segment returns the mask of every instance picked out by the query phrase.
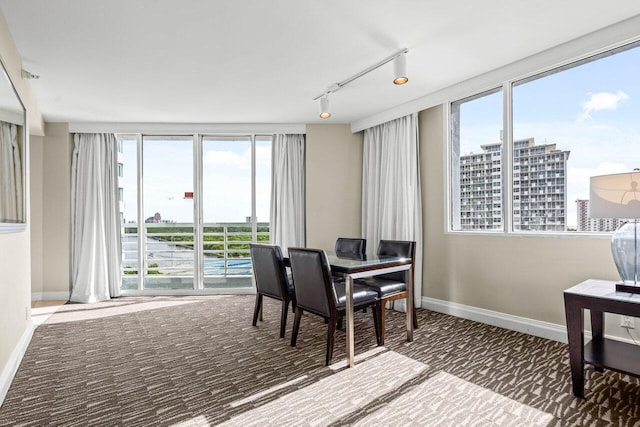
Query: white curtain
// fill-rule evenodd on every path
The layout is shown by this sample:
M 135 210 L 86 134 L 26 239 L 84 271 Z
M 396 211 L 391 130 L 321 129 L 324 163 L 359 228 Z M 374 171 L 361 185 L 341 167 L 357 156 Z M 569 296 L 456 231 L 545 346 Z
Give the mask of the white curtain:
M 88 303 L 106 300 L 119 295 L 120 283 L 120 263 L 119 215 L 117 173 L 117 142 L 114 134 L 76 134 L 74 138 L 75 143 L 72 164 L 72 290 L 71 301 Z
M 421 307 L 422 287 L 422 218 L 419 161 L 418 118 L 416 113 L 365 130 L 364 137 L 363 172 L 362 228 L 362 235 L 371 243 L 374 250 L 380 240 L 410 240 L 416 242 L 416 264 L 414 268 L 414 302 L 416 307 Z M 398 308 L 403 309 L 405 300 L 401 300 Z
M 305 202 L 305 137 L 301 134 L 279 134 L 274 136 L 272 147 L 272 177 L 270 223 L 271 229 L 271 242 L 282 247 L 283 254 L 288 255 L 288 247 L 304 247 L 306 243 Z
M 17 125 L 0 121 L 0 219 L 5 220 L 24 220 L 23 212 L 22 169 L 22 164 L 20 156 L 20 149 L 17 138 Z

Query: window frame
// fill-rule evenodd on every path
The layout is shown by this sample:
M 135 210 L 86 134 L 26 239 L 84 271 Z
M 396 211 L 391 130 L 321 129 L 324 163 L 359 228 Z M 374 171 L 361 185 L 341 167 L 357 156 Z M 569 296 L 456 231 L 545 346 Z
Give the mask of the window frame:
M 453 228 L 456 223 L 454 216 L 455 212 L 453 205 L 453 200 L 454 192 L 453 185 L 456 180 L 453 176 L 452 172 L 454 168 L 455 155 L 453 155 L 452 120 L 452 105 L 456 103 L 460 104 L 467 102 L 497 93 L 502 92 L 503 96 L 503 123 L 504 121 L 504 88 L 502 84 L 485 89 L 470 96 L 448 102 L 446 105 L 445 124 L 447 139 L 446 159 L 448 184 L 447 185 L 448 191 L 447 195 L 448 203 L 448 211 L 445 211 L 448 219 L 448 231 L 455 232 L 472 233 L 477 232 L 483 234 L 503 234 L 507 224 L 505 223 L 504 202 L 505 193 L 504 190 L 504 166 L 501 167 L 501 187 L 502 193 L 501 222 L 501 229 L 473 230 L 457 230 Z M 503 142 L 503 149 L 501 155 L 502 166 L 504 162 L 505 151 Z M 457 150 L 460 157 L 460 149 L 459 146 Z M 460 166 L 460 161 L 458 157 L 458 168 Z M 462 218 L 457 222 L 461 224 Z M 461 206 L 457 209 L 461 210 Z
M 448 100 L 442 104 L 443 110 L 444 154 L 445 175 L 444 180 L 444 214 L 445 219 L 444 230 L 445 234 L 475 235 L 501 237 L 566 238 L 588 238 L 610 239 L 613 232 L 555 231 L 514 230 L 514 198 L 513 183 L 514 179 L 513 102 L 513 87 L 592 62 L 635 48 L 640 49 L 640 39 L 626 41 L 604 48 L 533 71 L 529 72 L 504 80 L 498 84 L 488 85 L 482 89 L 475 88 L 473 92 Z M 503 92 L 502 188 L 502 218 L 503 228 L 499 230 L 458 230 L 454 229 L 455 220 L 453 216 L 455 213 L 453 197 L 455 193 L 453 189 L 454 180 L 453 173 L 460 173 L 454 169 L 452 130 L 452 104 L 474 99 L 499 90 Z M 565 205 L 566 213 L 569 201 Z
M 144 158 L 144 138 L 190 138 L 193 149 L 194 226 L 194 267 L 193 288 L 187 289 L 158 289 L 145 287 L 145 274 L 139 274 L 143 269 L 138 267 L 137 289 L 123 289 L 120 283 L 120 293 L 124 296 L 153 295 L 190 295 L 227 294 L 229 290 L 223 287 L 217 288 L 205 287 L 204 262 L 202 250 L 203 236 L 203 202 L 202 198 L 203 190 L 202 170 L 203 166 L 203 139 L 208 137 L 215 138 L 249 138 L 251 153 L 251 171 L 250 175 L 251 189 L 251 229 L 252 243 L 258 242 L 258 223 L 256 213 L 257 208 L 256 195 L 256 141 L 271 139 L 272 143 L 277 133 L 263 132 L 241 132 L 227 133 L 205 132 L 201 133 L 195 132 L 114 132 L 120 152 L 124 138 L 136 143 L 136 170 L 137 214 L 138 234 L 137 238 L 138 246 L 137 262 L 139 266 L 145 266 L 146 248 L 146 230 L 144 230 L 144 184 L 143 180 Z M 255 293 L 255 281 L 251 280 L 251 286 L 233 288 L 238 294 Z M 120 278 L 124 277 L 122 272 Z

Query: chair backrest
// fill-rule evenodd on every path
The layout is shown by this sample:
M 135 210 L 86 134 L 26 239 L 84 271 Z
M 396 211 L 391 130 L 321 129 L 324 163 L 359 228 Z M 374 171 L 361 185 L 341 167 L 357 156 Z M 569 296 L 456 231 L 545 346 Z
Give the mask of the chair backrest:
M 289 281 L 284 264 L 282 252 L 280 247 L 275 245 L 255 244 L 251 244 L 250 247 L 254 275 L 257 289 L 262 293 L 281 299 L 288 293 L 289 285 Z
M 381 240 L 378 246 L 377 255 L 380 256 L 387 256 L 411 258 L 412 260 L 412 269 L 414 268 L 415 260 L 415 249 L 416 243 L 413 241 L 385 240 Z M 404 272 L 397 272 L 378 276 L 381 277 L 403 282 L 404 280 Z
M 326 253 L 322 250 L 316 249 L 294 248 L 289 248 L 289 254 L 296 295 L 296 305 L 304 310 L 323 316 L 329 317 L 335 308 L 335 296 L 329 262 Z
M 334 250 L 336 254 L 340 254 L 348 256 L 350 255 L 354 255 L 360 258 L 364 257 L 366 250 L 366 239 L 346 238 L 337 238 L 335 245 Z

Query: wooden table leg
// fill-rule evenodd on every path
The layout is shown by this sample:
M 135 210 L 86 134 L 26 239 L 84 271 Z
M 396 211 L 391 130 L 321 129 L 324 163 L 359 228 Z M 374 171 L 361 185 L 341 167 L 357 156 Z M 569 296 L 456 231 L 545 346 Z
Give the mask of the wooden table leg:
M 584 335 L 583 330 L 584 324 L 583 311 L 579 303 L 570 295 L 565 294 L 565 311 L 567 328 L 570 362 L 572 382 L 572 387 L 574 396 L 584 398 Z
M 604 323 L 604 314 L 602 311 L 598 311 L 590 308 L 590 314 L 592 334 L 593 339 L 603 339 Z M 604 368 L 602 367 L 595 366 L 595 371 L 600 372 L 604 372 Z

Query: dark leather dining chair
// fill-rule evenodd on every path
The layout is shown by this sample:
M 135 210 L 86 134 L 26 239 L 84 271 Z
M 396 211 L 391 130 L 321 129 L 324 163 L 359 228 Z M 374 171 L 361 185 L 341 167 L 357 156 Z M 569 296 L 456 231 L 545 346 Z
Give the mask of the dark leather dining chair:
M 270 297 L 282 301 L 282 307 L 280 327 L 280 338 L 284 337 L 289 303 L 291 303 L 294 311 L 296 306 L 296 299 L 293 285 L 289 279 L 286 270 L 280 246 L 261 244 L 251 244 L 250 249 L 253 267 L 253 271 L 257 290 L 252 326 L 256 326 L 258 317 L 261 313 L 263 300 L 263 296 Z
M 385 319 L 386 315 L 385 308 L 387 302 L 407 297 L 407 285 L 405 277 L 405 271 L 390 273 L 357 280 L 354 282 L 376 291 L 380 300 L 379 309 L 380 336 L 381 338 L 379 344 L 384 346 L 385 332 Z M 409 272 L 413 278 L 415 259 L 415 249 L 416 243 L 412 241 L 381 240 L 378 247 L 377 252 L 377 256 L 387 256 L 411 258 L 412 262 L 411 268 Z M 414 329 L 418 327 L 416 311 L 414 303 L 412 316 Z
M 366 256 L 366 239 L 356 238 L 346 238 L 338 237 L 334 247 L 334 252 L 339 257 L 360 260 L 364 260 Z M 344 282 L 344 277 L 338 273 L 333 276 L 334 282 Z M 337 324 L 337 329 L 342 331 L 343 323 L 343 318 L 340 317 Z M 362 312 L 366 312 L 366 308 L 364 308 Z
M 308 312 L 322 317 L 328 321 L 327 342 L 325 364 L 329 365 L 333 356 L 334 338 L 338 317 L 345 314 L 346 306 L 345 284 L 333 283 L 330 266 L 326 253 L 322 250 L 317 249 L 289 248 L 289 255 L 293 277 L 296 289 L 297 304 L 291 341 L 291 346 L 295 348 L 303 312 Z M 354 284 L 353 304 L 355 309 L 370 306 L 374 307 L 373 314 L 377 342 L 380 338 L 380 331 L 376 314 L 378 301 L 376 292 L 366 287 Z
M 339 256 L 351 257 L 352 256 L 358 259 L 363 259 L 366 253 L 366 239 L 354 238 L 345 238 L 340 237 L 336 241 L 334 249 L 334 252 Z

